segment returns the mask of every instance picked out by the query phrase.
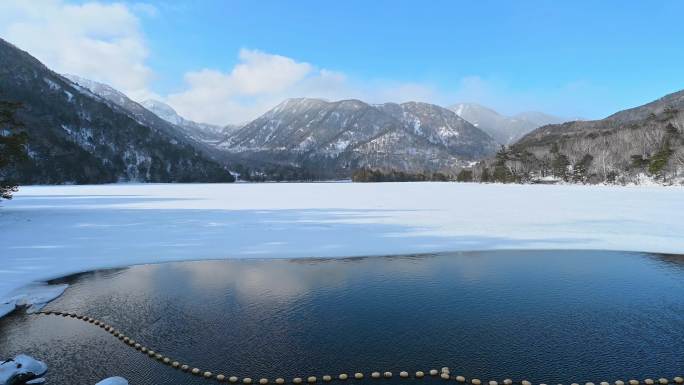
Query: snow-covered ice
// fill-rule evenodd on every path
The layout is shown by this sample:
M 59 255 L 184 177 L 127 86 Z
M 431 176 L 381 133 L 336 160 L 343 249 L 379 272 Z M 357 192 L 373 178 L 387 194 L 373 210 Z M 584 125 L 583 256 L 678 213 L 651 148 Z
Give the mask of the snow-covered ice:
M 13 311 L 17 307 L 26 307 L 28 313 L 33 313 L 41 310 L 47 303 L 60 296 L 66 289 L 69 285 L 63 284 L 50 285 L 42 282 L 33 282 L 29 284 L 16 289 L 8 293 L 5 293 L 0 302 L 0 318 Z
M 29 283 L 80 271 L 145 263 L 180 260 L 234 258 L 333 257 L 419 253 L 464 250 L 508 249 L 597 249 L 684 253 L 684 189 L 675 187 L 639 187 L 520 185 L 490 185 L 447 183 L 384 183 L 238 184 L 130 184 L 87 186 L 23 186 L 13 201 L 3 202 L 0 211 L 0 296 L 0 304 L 8 302 L 10 292 Z

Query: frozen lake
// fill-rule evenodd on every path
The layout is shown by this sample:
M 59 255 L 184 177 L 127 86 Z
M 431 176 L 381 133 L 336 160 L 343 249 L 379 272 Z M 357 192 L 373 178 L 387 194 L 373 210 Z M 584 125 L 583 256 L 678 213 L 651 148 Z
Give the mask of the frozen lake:
M 534 383 L 563 384 L 667 377 L 681 376 L 684 347 L 684 257 L 603 251 L 484 251 L 412 256 L 320 259 L 235 260 L 165 263 L 81 274 L 57 281 L 70 284 L 65 294 L 47 306 L 48 310 L 69 311 L 102 319 L 144 345 L 191 367 L 231 376 L 275 379 L 314 376 L 333 375 L 358 372 L 393 371 L 393 380 L 378 380 L 378 384 L 406 384 L 439 385 L 447 382 L 432 378 L 408 382 L 397 377 L 401 369 L 412 373 L 447 366 L 457 375 L 486 380 L 527 379 Z M 103 377 L 120 375 L 137 385 L 213 384 L 148 358 L 92 324 L 77 319 L 19 313 L 0 319 L 0 358 L 24 352 L 45 361 L 50 367 L 47 377 L 49 384 L 93 384 Z M 366 380 L 345 382 L 350 385 L 370 383 Z
M 384 183 L 378 184 L 316 183 L 312 184 L 136 184 L 85 186 L 45 186 L 23 187 L 12 201 L 2 203 L 0 213 L 0 297 L 33 280 L 57 277 L 75 272 L 143 263 L 204 259 L 249 258 L 336 257 L 472 250 L 514 249 L 592 249 L 684 253 L 684 188 L 517 185 L 490 185 L 443 183 Z

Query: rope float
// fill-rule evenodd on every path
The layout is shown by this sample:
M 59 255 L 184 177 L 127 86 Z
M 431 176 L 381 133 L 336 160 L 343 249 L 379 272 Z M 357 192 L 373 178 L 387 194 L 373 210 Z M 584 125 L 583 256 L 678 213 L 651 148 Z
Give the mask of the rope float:
M 74 318 L 100 327 L 127 345 L 156 360 L 175 369 L 210 380 L 235 384 L 241 381 L 235 376 L 228 377 L 223 374 L 217 374 L 184 364 L 163 355 L 137 342 L 104 322 L 94 318 L 74 313 L 55 311 L 39 311 L 34 314 L 51 315 Z M 684 384 L 684 379 L 681 375 L 672 379 L 660 378 L 656 380 L 649 378 L 640 381 L 633 378 L 626 383 L 620 380 L 615 381 L 613 385 L 653 385 Z M 452 378 L 449 367 L 444 367 L 440 370 L 434 369 L 429 370 L 428 374 L 434 377 L 438 376 L 444 380 L 454 380 L 458 383 L 476 385 L 484 384 L 480 379 L 474 378 L 467 382 L 466 377 L 459 375 Z M 342 373 L 336 376 L 325 375 L 320 378 L 326 383 L 334 380 L 345 381 L 351 378 L 348 374 Z M 382 373 L 375 371 L 370 376 L 374 379 L 389 379 L 393 378 L 393 373 L 389 371 Z M 319 379 L 315 376 L 310 376 L 305 379 L 308 384 L 316 384 Z M 255 382 L 250 377 L 244 377 L 241 382 L 245 385 L 251 385 Z M 417 371 L 412 378 L 419 379 L 424 378 L 426 374 L 422 371 Z M 298 385 L 303 384 L 304 380 L 300 376 L 292 379 L 293 384 Z M 257 381 L 259 385 L 268 385 L 271 381 L 266 378 L 261 378 Z M 403 379 L 411 378 L 409 372 L 401 371 L 398 376 Z M 361 371 L 353 374 L 354 380 L 362 380 L 364 375 Z M 287 381 L 283 378 L 275 378 L 274 383 L 278 385 L 283 385 Z M 513 379 L 504 379 L 501 385 L 514 385 Z M 517 383 L 523 385 L 534 385 L 529 381 L 523 380 Z M 486 385 L 500 385 L 497 381 L 487 381 Z M 612 385 L 608 382 L 600 382 L 600 385 Z M 583 385 L 596 385 L 591 382 L 587 382 Z M 581 385 L 578 383 L 573 383 L 569 385 Z

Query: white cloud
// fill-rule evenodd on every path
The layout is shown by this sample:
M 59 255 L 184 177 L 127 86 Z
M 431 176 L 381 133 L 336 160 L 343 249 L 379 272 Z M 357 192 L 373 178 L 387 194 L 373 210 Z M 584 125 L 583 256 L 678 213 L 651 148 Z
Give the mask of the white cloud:
M 242 49 L 239 53 L 239 62 L 229 72 L 207 69 L 185 73 L 186 88 L 180 92 L 169 95 L 166 100 L 182 115 L 194 120 L 218 124 L 246 122 L 258 116 L 287 98 L 294 97 L 313 97 L 334 100 L 355 98 L 370 102 L 377 102 L 417 100 L 434 101 L 438 92 L 430 87 L 416 83 L 404 83 L 378 80 L 362 81 L 351 79 L 343 73 L 327 69 L 318 68 L 311 64 L 297 61 L 291 58 L 255 50 Z
M 422 101 L 446 106 L 459 102 L 476 102 L 495 109 L 502 113 L 511 115 L 524 111 L 541 111 L 563 116 L 570 110 L 576 116 L 590 117 L 596 100 L 591 95 L 607 95 L 607 91 L 582 81 L 541 88 L 518 88 L 504 80 L 496 77 L 467 76 L 460 79 L 449 88 L 440 88 L 427 83 L 413 82 L 402 82 L 379 79 L 354 79 L 341 72 L 321 68 L 283 56 L 252 50 L 243 49 L 239 53 L 237 65 L 227 72 L 211 69 L 189 72 L 185 76 L 186 89 L 168 96 L 166 101 L 182 115 L 194 120 L 218 124 L 246 122 L 258 116 L 289 97 L 311 97 L 335 100 L 354 98 L 372 103 Z
M 156 17 L 159 13 L 159 11 L 156 6 L 155 6 L 151 4 L 142 2 L 140 2 L 132 4 L 132 9 L 136 12 L 148 17 Z
M 312 66 L 307 63 L 299 63 L 290 58 L 278 55 L 271 55 L 258 51 L 242 49 L 239 54 L 240 62 L 232 71 L 227 79 L 230 83 L 226 85 L 232 88 L 236 91 L 246 95 L 257 95 L 263 93 L 268 93 L 281 92 L 299 82 L 313 70 Z
M 477 102 L 509 114 L 526 110 L 540 110 L 552 113 L 568 113 L 590 116 L 597 99 L 607 100 L 608 91 L 581 81 L 564 85 L 534 89 L 515 87 L 500 79 L 475 76 L 464 77 L 449 87 L 437 87 L 427 83 L 398 81 L 386 79 L 358 79 L 339 72 L 285 56 L 249 49 L 239 50 L 237 64 L 231 68 L 193 70 L 184 75 L 185 84 L 182 89 L 163 98 L 149 90 L 153 72 L 147 65 L 148 49 L 140 24 L 146 18 L 159 16 L 159 9 L 147 3 L 97 3 L 70 4 L 62 0 L 0 0 L 0 36 L 29 52 L 57 72 L 74 74 L 111 85 L 135 100 L 150 98 L 164 99 L 182 115 L 193 120 L 218 124 L 237 123 L 251 120 L 289 97 L 312 97 L 334 100 L 354 98 L 372 103 L 422 101 L 445 105 L 461 101 Z M 174 4 L 160 3 L 163 10 Z
M 239 53 L 239 62 L 228 74 L 211 68 L 186 73 L 185 78 L 187 88 L 181 92 L 169 95 L 167 101 L 182 115 L 195 120 L 219 124 L 244 121 L 253 118 L 279 102 L 286 95 L 291 95 L 294 88 L 315 78 L 327 78 L 326 73 L 315 70 L 310 64 L 296 61 L 284 56 L 268 54 L 260 51 L 243 49 Z
M 87 78 L 109 84 L 136 99 L 152 95 L 147 87 L 152 76 L 152 70 L 145 64 L 148 54 L 148 49 L 141 31 L 139 20 L 134 11 L 124 4 L 105 4 L 94 2 L 77 5 L 67 4 L 59 0 L 37 0 L 33 1 L 11 0 L 2 0 L 0 4 L 0 36 L 32 54 L 53 70 L 63 73 L 72 73 Z M 154 7 L 140 3 L 134 6 L 140 12 L 150 15 L 155 13 Z

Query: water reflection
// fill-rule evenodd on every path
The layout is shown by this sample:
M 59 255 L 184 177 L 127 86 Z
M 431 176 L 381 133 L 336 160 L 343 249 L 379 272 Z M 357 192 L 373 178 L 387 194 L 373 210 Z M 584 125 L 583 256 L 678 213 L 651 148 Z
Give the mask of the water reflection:
M 372 370 L 423 370 L 447 365 L 460 374 L 497 379 L 509 377 L 559 383 L 678 375 L 684 354 L 684 278 L 680 257 L 600 251 L 502 251 L 489 252 L 336 259 L 204 261 L 137 266 L 125 269 L 93 272 L 65 278 L 71 285 L 66 294 L 48 307 L 92 315 L 111 322 L 134 338 L 193 365 L 227 374 L 258 376 L 296 376 Z M 78 383 L 94 383 L 98 376 L 123 375 L 136 384 L 204 383 L 150 360 L 88 325 L 62 320 L 16 315 L 0 321 L 0 356 L 25 352 L 47 361 L 51 366 L 51 381 L 74 383 L 74 367 L 81 370 Z

